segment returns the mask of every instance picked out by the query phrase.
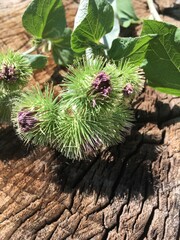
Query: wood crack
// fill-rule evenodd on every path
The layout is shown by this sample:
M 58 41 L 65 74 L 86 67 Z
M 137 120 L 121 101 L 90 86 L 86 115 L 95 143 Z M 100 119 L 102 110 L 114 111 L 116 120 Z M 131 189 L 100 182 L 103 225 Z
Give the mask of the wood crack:
M 149 216 L 148 220 L 145 225 L 144 228 L 143 233 L 138 239 L 138 240 L 142 240 L 146 239 L 149 229 L 149 227 L 150 227 L 153 220 L 155 209 L 156 211 L 157 207 L 153 207 L 153 208 Z

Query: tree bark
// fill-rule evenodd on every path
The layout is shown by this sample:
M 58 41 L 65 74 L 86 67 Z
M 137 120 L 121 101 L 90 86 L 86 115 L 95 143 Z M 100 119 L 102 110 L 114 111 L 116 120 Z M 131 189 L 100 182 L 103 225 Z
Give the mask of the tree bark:
M 79 162 L 66 159 L 60 154 L 52 149 L 36 147 L 27 148 L 16 135 L 12 127 L 1 126 L 0 133 L 0 240 L 61 240 L 65 239 L 86 240 L 90 239 L 95 240 L 151 240 L 155 239 L 170 240 L 178 240 L 180 232 L 179 218 L 180 200 L 180 189 L 179 185 L 180 175 L 179 169 L 180 151 L 180 98 L 158 93 L 148 87 L 133 103 L 136 119 L 132 130 L 123 143 L 106 150 L 93 159 Z M 29 36 L 23 29 L 21 25 L 21 15 L 29 1 L 11 0 L 13 1 L 2 1 L 0 5 L 1 11 L 0 15 L 1 49 L 12 48 L 19 51 L 25 50 L 29 45 Z M 36 73 L 33 81 L 48 81 L 54 68 L 53 62 L 42 72 Z M 77 7 L 76 1 L 64 1 L 67 9 L 72 7 L 74 12 Z

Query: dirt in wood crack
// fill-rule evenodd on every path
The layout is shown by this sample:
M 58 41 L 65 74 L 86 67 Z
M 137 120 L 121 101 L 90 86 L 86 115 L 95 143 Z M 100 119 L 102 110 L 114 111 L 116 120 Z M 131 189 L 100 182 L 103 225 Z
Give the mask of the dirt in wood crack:
M 179 217 L 180 189 L 179 185 L 180 175 L 179 169 L 180 165 L 180 98 L 158 93 L 148 87 L 133 103 L 136 119 L 133 128 L 123 143 L 99 153 L 97 157 L 89 160 L 80 162 L 68 160 L 51 148 L 26 147 L 16 135 L 12 127 L 1 126 L 0 133 L 0 240 L 61 240 L 65 239 L 86 240 L 90 239 L 97 240 L 119 240 L 123 239 L 138 240 L 149 239 L 178 240 L 180 230 Z M 16 50 L 25 50 L 28 46 L 29 37 L 24 31 L 21 24 L 21 15 L 29 1 L 16 0 L 7 6 L 7 1 L 1 3 L 3 11 L 0 16 L 1 42 L 1 48 L 11 47 Z M 51 59 L 50 64 L 43 72 L 37 72 L 31 82 L 38 81 L 42 84 L 48 81 L 53 73 L 54 65 Z M 149 12 L 145 0 L 138 1 L 134 0 L 135 8 L 138 16 L 148 18 Z M 65 1 L 69 25 L 73 25 L 73 18 L 78 5 L 76 1 Z M 161 12 L 173 5 L 173 1 L 156 1 Z M 163 19 L 178 26 L 180 22 L 170 17 L 160 15 Z M 136 35 L 141 27 L 136 27 Z

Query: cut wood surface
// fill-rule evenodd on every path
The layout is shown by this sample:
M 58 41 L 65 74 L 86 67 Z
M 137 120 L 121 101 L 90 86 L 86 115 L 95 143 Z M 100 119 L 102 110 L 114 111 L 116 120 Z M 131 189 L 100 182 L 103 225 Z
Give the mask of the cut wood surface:
M 179 213 L 180 203 L 180 98 L 158 93 L 148 87 L 133 103 L 136 119 L 132 130 L 123 143 L 108 149 L 98 154 L 97 158 L 80 162 L 68 160 L 52 149 L 36 147 L 26 147 L 16 135 L 12 127 L 0 126 L 0 240 L 61 240 L 65 239 L 86 240 L 90 239 L 95 240 L 178 240 L 180 232 L 180 217 Z M 1 34 L 0 41 L 0 48 L 4 50 L 9 47 L 22 52 L 29 47 L 29 37 L 22 27 L 21 22 L 21 16 L 29 1 L 16 0 L 8 1 L 0 1 L 0 30 Z M 36 73 L 33 81 L 47 81 L 53 73 L 54 66 L 52 62 L 42 73 Z M 74 1 L 65 1 L 69 24 L 72 26 L 72 17 L 76 10 L 78 4 Z

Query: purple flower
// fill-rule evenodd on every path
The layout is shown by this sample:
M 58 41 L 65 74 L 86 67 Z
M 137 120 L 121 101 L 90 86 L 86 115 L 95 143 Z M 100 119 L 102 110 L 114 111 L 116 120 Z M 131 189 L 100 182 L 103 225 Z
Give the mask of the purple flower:
M 27 132 L 31 130 L 35 125 L 38 121 L 35 117 L 32 116 L 37 112 L 29 111 L 20 111 L 18 114 L 18 120 L 20 127 L 23 132 Z
M 107 97 L 110 93 L 112 89 L 111 86 L 110 80 L 110 76 L 108 75 L 104 72 L 100 72 L 93 81 L 92 85 L 93 91 L 93 93 L 100 93 L 102 96 Z
M 4 80 L 8 82 L 15 82 L 17 79 L 17 72 L 15 68 L 15 66 L 11 65 L 4 64 L 3 63 L 2 68 L 0 72 L 0 80 Z
M 123 91 L 124 96 L 128 96 L 132 94 L 134 90 L 132 85 L 129 83 L 127 84 L 126 85 L 122 91 Z

